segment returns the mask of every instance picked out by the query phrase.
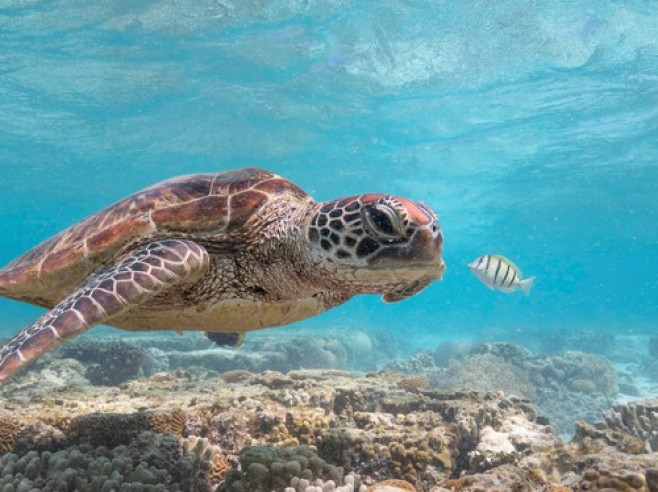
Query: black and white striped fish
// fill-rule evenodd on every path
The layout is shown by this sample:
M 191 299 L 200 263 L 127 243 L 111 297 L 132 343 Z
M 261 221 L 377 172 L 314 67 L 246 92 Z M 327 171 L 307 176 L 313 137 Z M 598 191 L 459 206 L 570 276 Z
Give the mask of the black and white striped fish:
M 474 260 L 468 267 L 485 285 L 492 289 L 498 290 L 503 292 L 510 293 L 520 288 L 524 294 L 528 295 L 532 287 L 535 278 L 522 279 L 522 273 L 519 268 L 506 258 L 500 255 L 484 255 Z

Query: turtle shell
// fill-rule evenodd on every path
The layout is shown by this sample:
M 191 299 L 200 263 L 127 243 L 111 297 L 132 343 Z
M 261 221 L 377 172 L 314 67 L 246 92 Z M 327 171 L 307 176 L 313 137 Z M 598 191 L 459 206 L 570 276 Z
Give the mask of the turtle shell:
M 246 168 L 225 172 L 182 176 L 159 183 L 136 193 L 77 223 L 42 243 L 13 261 L 0 271 L 0 295 L 48 306 L 68 293 L 59 291 L 68 290 L 81 282 L 92 272 L 111 261 L 131 244 L 164 237 L 196 237 L 230 235 L 246 225 L 249 218 L 275 196 L 283 196 L 306 203 L 313 201 L 304 191 L 289 181 L 266 170 L 255 168 Z

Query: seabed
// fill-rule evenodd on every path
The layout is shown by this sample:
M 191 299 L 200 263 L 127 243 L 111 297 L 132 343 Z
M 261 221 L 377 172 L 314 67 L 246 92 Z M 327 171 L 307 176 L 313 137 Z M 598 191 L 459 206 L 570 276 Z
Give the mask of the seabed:
M 385 338 L 356 330 L 341 336 L 319 337 L 279 335 L 252 337 L 241 350 L 219 349 L 201 337 L 85 338 L 62 346 L 0 388 L 0 491 L 207 491 L 266 492 L 508 490 L 527 491 L 608 490 L 658 491 L 658 400 L 629 400 L 620 393 L 619 372 L 606 358 L 575 351 L 540 356 L 512 343 L 443 342 L 434 352 L 418 353 L 404 360 L 385 363 Z M 565 440 L 568 425 L 575 431 Z M 460 386 L 480 391 L 461 391 Z M 498 385 L 503 391 L 486 389 Z

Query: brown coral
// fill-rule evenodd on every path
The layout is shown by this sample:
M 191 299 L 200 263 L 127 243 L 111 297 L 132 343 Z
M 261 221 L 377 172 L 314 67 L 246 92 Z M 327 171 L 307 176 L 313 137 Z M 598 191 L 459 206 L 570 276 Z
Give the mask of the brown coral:
M 226 371 L 220 375 L 221 379 L 228 384 L 242 382 L 250 378 L 255 375 L 252 371 L 238 369 L 236 370 Z
M 176 410 L 168 413 L 153 414 L 149 415 L 147 419 L 148 423 L 151 427 L 152 430 L 158 433 L 169 433 L 179 437 L 181 437 L 187 420 L 186 414 L 180 410 Z
M 208 464 L 206 478 L 208 482 L 215 484 L 222 483 L 225 479 L 227 471 L 232 467 L 219 446 L 211 445 L 208 439 L 195 436 L 189 436 L 183 440 L 182 445 L 183 454 L 189 456 L 194 456 L 195 458 Z
M 0 418 L 0 454 L 7 453 L 13 451 L 17 436 L 20 429 L 20 425 L 18 421 L 9 417 Z
M 642 439 L 645 443 L 646 451 L 658 451 L 658 400 L 646 400 L 644 401 L 637 401 L 626 404 L 618 404 L 604 413 L 605 425 L 608 429 L 621 432 Z
M 215 452 L 212 456 L 210 460 L 210 469 L 208 473 L 208 477 L 210 482 L 215 483 L 219 483 L 224 481 L 227 472 L 231 467 L 224 454 L 220 452 Z
M 461 491 L 462 489 L 462 484 L 460 480 L 458 479 L 444 479 L 440 481 L 439 481 L 437 485 L 444 489 L 447 489 L 453 491 Z
M 411 375 L 400 380 L 397 384 L 398 387 L 406 391 L 410 391 L 410 392 L 428 388 L 429 384 L 428 378 L 424 375 Z
M 395 479 L 391 479 L 376 484 L 369 487 L 365 492 L 391 492 L 416 491 L 416 487 L 415 487 L 407 481 Z
M 305 445 L 315 444 L 317 439 L 324 431 L 330 427 L 331 422 L 331 418 L 320 411 L 315 410 L 299 412 L 297 414 L 287 413 L 285 423 L 288 435 L 296 438 L 299 444 L 307 444 Z M 283 435 L 287 435 L 284 431 Z
M 72 442 L 84 442 L 96 446 L 115 446 L 128 443 L 141 433 L 145 431 L 152 431 L 163 434 L 168 433 L 181 437 L 187 418 L 184 412 L 177 410 L 167 412 L 147 412 L 91 414 L 80 415 L 72 419 L 69 429 L 68 436 Z
M 644 492 L 648 491 L 646 480 L 644 474 L 640 472 L 622 471 L 614 471 L 602 465 L 587 469 L 583 475 L 583 481 L 580 486 L 584 490 L 600 490 L 598 489 L 625 491 L 631 492 L 636 491 Z

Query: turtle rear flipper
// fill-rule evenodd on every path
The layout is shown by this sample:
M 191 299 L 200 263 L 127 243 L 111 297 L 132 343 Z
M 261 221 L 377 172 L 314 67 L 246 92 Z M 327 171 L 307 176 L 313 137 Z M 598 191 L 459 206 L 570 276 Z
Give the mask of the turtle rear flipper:
M 217 345 L 221 347 L 225 347 L 226 346 L 235 348 L 241 346 L 244 342 L 245 336 L 245 332 L 233 332 L 229 333 L 217 332 L 204 332 L 204 334 L 209 340 L 213 342 Z
M 35 322 L 20 332 L 0 349 L 0 381 L 5 380 L 18 370 L 32 362 L 44 353 L 56 347 L 65 341 L 80 334 L 95 325 L 106 322 L 116 316 L 125 312 L 173 286 L 195 280 L 208 269 L 209 257 L 205 249 L 194 242 L 183 240 L 163 240 L 142 246 L 120 262 L 96 274 L 87 282 Z

